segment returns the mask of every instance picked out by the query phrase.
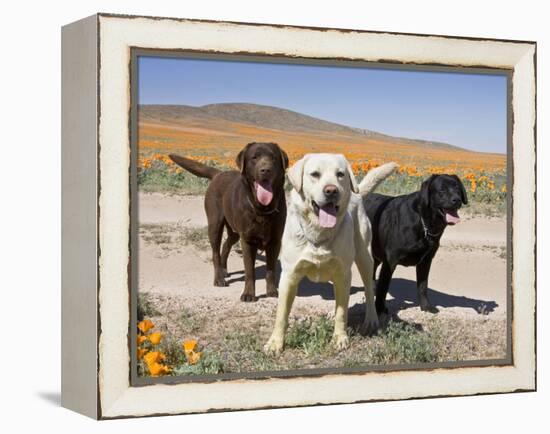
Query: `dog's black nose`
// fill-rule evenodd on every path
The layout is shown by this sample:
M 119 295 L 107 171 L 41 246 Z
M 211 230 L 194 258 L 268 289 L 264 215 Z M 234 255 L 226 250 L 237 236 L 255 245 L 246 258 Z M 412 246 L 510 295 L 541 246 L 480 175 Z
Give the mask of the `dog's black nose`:
M 455 204 L 455 206 L 460 204 L 461 202 L 461 198 L 457 197 L 453 197 L 451 201 L 454 206 Z
M 263 175 L 267 175 L 271 174 L 271 168 L 265 167 L 264 168 L 260 168 L 260 174 Z
M 328 184 L 330 185 L 326 185 L 323 190 L 326 197 L 331 197 L 335 196 L 338 192 L 338 187 L 334 185 Z

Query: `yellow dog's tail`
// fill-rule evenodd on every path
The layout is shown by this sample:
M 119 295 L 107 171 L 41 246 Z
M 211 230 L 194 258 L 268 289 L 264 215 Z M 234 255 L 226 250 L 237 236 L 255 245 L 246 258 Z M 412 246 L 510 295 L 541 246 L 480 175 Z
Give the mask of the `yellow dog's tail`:
M 379 184 L 389 176 L 398 168 L 398 164 L 394 162 L 390 162 L 370 170 L 359 184 L 359 192 L 361 196 L 365 196 L 369 193 L 373 191 Z

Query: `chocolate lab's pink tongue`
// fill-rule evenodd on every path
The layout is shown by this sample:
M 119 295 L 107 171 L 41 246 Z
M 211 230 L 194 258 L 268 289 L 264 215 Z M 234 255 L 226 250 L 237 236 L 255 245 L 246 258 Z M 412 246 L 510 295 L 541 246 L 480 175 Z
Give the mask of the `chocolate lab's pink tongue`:
M 460 218 L 455 210 L 451 212 L 446 212 L 445 215 L 447 223 L 452 225 L 456 224 L 460 222 Z
M 259 203 L 265 206 L 269 205 L 273 198 L 273 192 L 270 183 L 266 182 L 260 183 L 255 183 L 256 192 L 256 196 Z
M 331 228 L 335 226 L 336 222 L 336 207 L 332 204 L 328 204 L 319 208 L 319 223 L 321 227 L 327 228 Z

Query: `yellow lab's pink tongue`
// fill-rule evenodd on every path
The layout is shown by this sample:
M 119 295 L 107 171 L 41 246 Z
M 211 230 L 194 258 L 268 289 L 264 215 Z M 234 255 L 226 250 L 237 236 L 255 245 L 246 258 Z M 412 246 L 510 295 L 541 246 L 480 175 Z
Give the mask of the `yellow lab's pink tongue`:
M 259 203 L 265 206 L 269 205 L 273 198 L 273 193 L 271 185 L 269 182 L 263 182 L 261 183 L 255 183 L 256 192 L 256 196 Z
M 327 228 L 331 228 L 335 226 L 336 222 L 336 209 L 334 204 L 328 204 L 319 208 L 319 223 L 321 227 Z
M 445 214 L 446 222 L 451 225 L 454 225 L 460 222 L 460 217 L 459 217 L 457 212 L 455 211 L 447 211 Z

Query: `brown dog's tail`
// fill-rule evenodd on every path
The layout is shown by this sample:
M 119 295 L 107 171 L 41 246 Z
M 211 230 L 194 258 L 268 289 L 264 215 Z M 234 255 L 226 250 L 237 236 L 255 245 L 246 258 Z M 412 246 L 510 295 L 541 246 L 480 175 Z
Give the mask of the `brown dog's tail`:
M 218 174 L 221 173 L 221 170 L 206 165 L 190 159 L 173 154 L 170 154 L 169 157 L 173 162 L 195 175 L 200 177 L 207 178 L 211 179 Z

